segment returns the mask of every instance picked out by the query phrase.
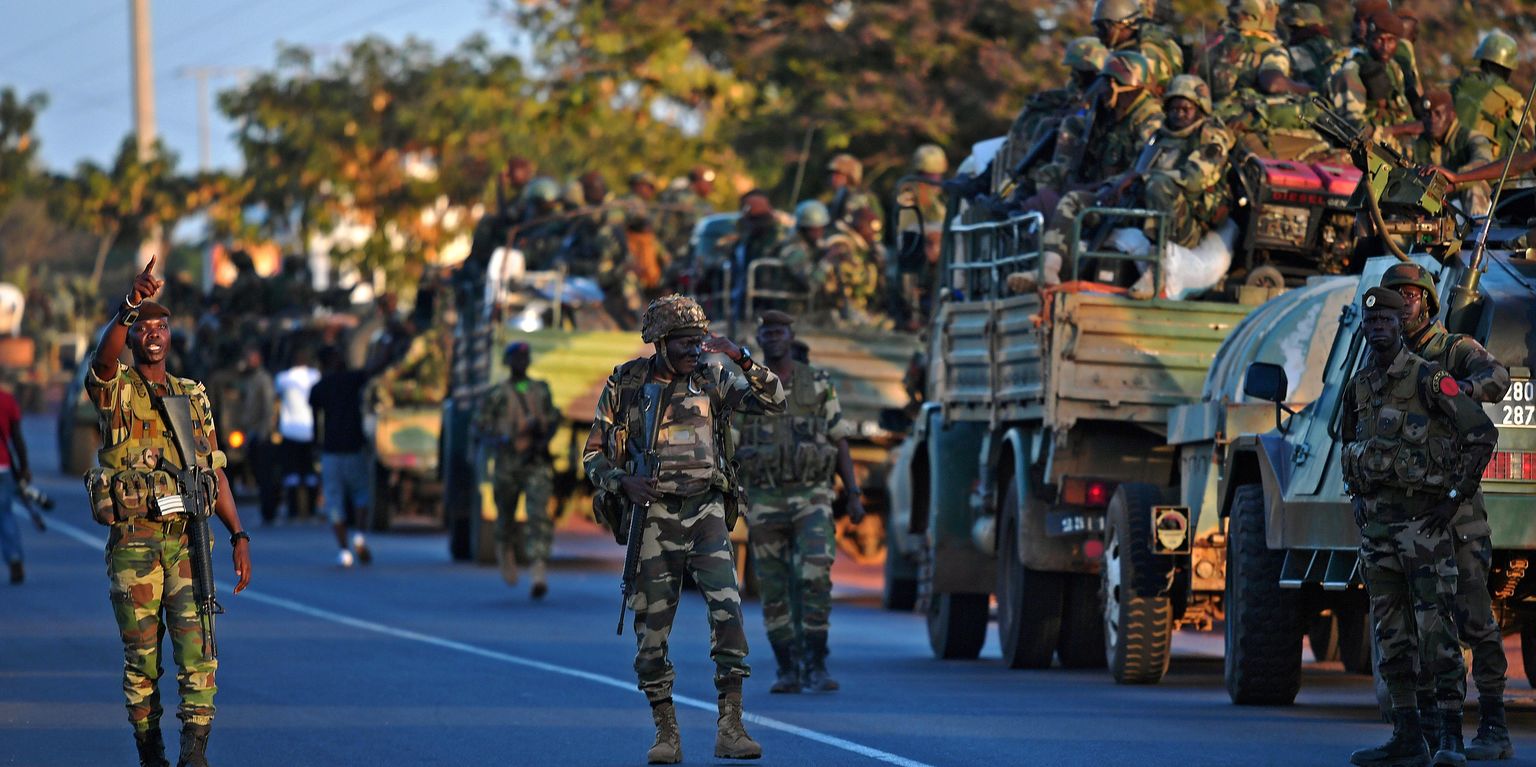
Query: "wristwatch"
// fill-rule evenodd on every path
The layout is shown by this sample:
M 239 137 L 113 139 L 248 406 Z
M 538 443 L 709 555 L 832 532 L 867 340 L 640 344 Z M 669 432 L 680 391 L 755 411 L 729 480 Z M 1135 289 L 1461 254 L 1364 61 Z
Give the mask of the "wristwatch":
M 139 317 L 140 309 L 125 302 L 118 310 L 118 321 L 122 326 L 131 327 Z
M 1461 495 L 1458 488 L 1452 488 L 1447 495 L 1447 498 L 1453 501 L 1459 500 L 1461 497 Z
M 230 538 L 230 544 L 233 548 L 240 540 L 250 541 L 250 534 L 243 530 L 232 534 Z
M 738 366 L 744 371 L 750 369 L 754 363 L 749 349 L 744 346 L 740 348 L 740 358 L 737 362 Z

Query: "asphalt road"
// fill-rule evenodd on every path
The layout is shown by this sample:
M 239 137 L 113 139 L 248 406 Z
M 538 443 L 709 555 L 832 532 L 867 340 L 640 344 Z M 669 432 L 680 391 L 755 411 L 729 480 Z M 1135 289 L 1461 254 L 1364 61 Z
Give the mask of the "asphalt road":
M 618 549 L 590 531 L 562 531 L 557 537 L 550 596 L 541 603 L 503 584 L 493 569 L 450 562 L 442 535 L 375 535 L 376 563 L 346 571 L 336 565 L 328 532 L 317 524 L 262 528 L 253 524 L 252 588 L 230 597 L 228 547 L 216 550 L 227 614 L 219 620 L 219 709 L 208 754 L 215 765 L 641 765 L 652 735 L 648 710 L 632 679 L 633 636 L 616 637 Z M 830 666 L 844 690 L 830 695 L 769 696 L 772 667 L 756 601 L 746 605 L 756 673 L 745 688 L 749 725 L 771 765 L 1344 765 L 1351 750 L 1383 740 L 1389 730 L 1375 714 L 1368 678 L 1347 675 L 1335 664 L 1308 664 L 1298 704 L 1282 708 L 1233 707 L 1222 686 L 1219 636 L 1180 635 L 1171 674 L 1159 687 L 1116 687 L 1104 671 L 1007 671 L 992 638 L 979 662 L 939 662 L 930 657 L 921 616 L 879 610 L 872 571 L 839 564 Z M 121 651 L 107 599 L 102 530 L 90 522 L 78 480 L 54 472 L 47 422 L 27 420 L 41 486 L 59 501 L 44 535 L 24 526 L 29 580 L 0 590 L 0 765 L 133 765 L 134 751 L 120 696 Z M 713 763 L 713 687 L 702 599 L 685 598 L 672 638 L 686 763 Z M 1519 673 L 1511 687 L 1519 764 L 1536 764 L 1536 696 Z M 174 751 L 174 670 L 163 679 L 167 737 Z

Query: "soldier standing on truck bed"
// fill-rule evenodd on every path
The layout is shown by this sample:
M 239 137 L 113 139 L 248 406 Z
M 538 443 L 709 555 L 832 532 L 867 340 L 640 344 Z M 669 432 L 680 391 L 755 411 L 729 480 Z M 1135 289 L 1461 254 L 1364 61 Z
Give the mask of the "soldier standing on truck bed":
M 1404 342 L 1402 316 L 1406 303 L 1396 291 L 1377 286 L 1368 290 L 1363 300 L 1363 331 L 1371 354 L 1345 387 L 1341 410 L 1342 470 L 1361 533 L 1361 560 L 1371 604 L 1379 671 L 1391 696 L 1393 732 L 1387 744 L 1354 752 L 1350 762 L 1363 767 L 1428 763 L 1428 754 L 1416 693 L 1415 660 L 1433 679 L 1440 732 L 1434 764 L 1465 765 L 1461 728 L 1464 668 L 1453 617 L 1457 572 L 1451 529 L 1464 500 L 1477 494 L 1480 478 L 1496 443 L 1497 431 L 1485 413 L 1448 372 L 1412 353 Z
M 827 673 L 829 616 L 831 608 L 831 572 L 836 546 L 832 514 L 834 472 L 841 477 L 848 494 L 848 514 L 856 525 L 865 515 L 847 440 L 855 432 L 851 423 L 843 419 L 835 388 L 825 372 L 792 359 L 794 316 L 776 310 L 761 314 L 757 338 L 765 363 L 784 384 L 787 410 L 779 415 L 746 416 L 740 421 L 737 457 L 750 503 L 747 520 L 766 628 L 778 667 L 771 693 L 830 692 L 840 687 Z
M 1493 615 L 1487 579 L 1492 557 L 1491 531 L 1480 491 L 1462 501 L 1451 527 L 1458 574 L 1454 603 L 1456 624 L 1460 637 L 1472 650 L 1472 675 L 1479 695 L 1479 732 L 1467 748 L 1467 757 L 1478 760 L 1511 758 L 1513 752 L 1505 717 L 1504 698 L 1507 669 L 1500 628 Z M 1500 401 L 1510 387 L 1509 371 L 1475 340 L 1467 335 L 1449 333 L 1435 317 L 1440 309 L 1434 282 L 1426 270 L 1415 263 L 1393 265 L 1383 275 L 1381 287 L 1397 291 L 1404 301 L 1403 321 L 1405 342 L 1413 353 L 1443 368 L 1473 400 L 1486 403 Z M 1435 713 L 1430 680 L 1421 673 L 1419 695 L 1420 717 Z

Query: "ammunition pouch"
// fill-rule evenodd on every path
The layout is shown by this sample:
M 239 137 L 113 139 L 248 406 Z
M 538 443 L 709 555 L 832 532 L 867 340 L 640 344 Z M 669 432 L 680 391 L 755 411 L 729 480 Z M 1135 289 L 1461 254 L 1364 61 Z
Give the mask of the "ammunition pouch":
M 116 470 L 97 467 L 89 470 L 82 476 L 90 505 L 92 520 L 101 525 L 110 525 L 117 521 L 117 514 L 112 492 L 112 483 Z
M 617 544 L 622 546 L 627 545 L 628 531 L 628 512 L 630 503 L 621 491 L 615 492 L 599 489 L 594 493 L 593 500 L 594 517 L 611 531 Z

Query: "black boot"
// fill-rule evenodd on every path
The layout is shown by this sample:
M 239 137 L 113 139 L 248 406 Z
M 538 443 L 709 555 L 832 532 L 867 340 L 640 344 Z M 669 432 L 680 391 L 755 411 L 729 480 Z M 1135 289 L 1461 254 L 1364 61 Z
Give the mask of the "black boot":
M 798 658 L 793 644 L 786 644 L 778 643 L 771 646 L 773 650 L 777 664 L 777 678 L 770 688 L 770 693 L 801 693 L 801 683 Z
M 140 767 L 170 767 L 166 758 L 162 732 L 157 724 L 153 729 L 142 732 L 135 731 L 134 735 L 137 749 Z
M 1441 709 L 1440 714 L 1441 730 L 1439 744 L 1434 756 L 1433 764 L 1437 767 L 1465 767 L 1467 760 L 1463 741 L 1462 724 L 1462 710 Z
M 825 659 L 828 654 L 827 639 L 825 635 L 806 637 L 807 655 L 802 682 L 804 689 L 813 692 L 829 692 L 838 690 L 840 686 L 838 682 L 830 677 L 826 668 Z
M 185 724 L 182 729 L 181 734 L 180 752 L 177 767 L 209 767 L 205 754 L 207 742 L 210 732 L 210 726 L 206 725 Z
M 1479 697 L 1479 725 L 1477 734 L 1467 747 L 1465 753 L 1468 759 L 1473 761 L 1509 759 L 1513 757 L 1513 750 L 1507 727 L 1505 704 L 1502 696 L 1485 695 Z
M 1391 738 L 1383 745 L 1373 748 L 1356 751 L 1350 756 L 1350 762 L 1359 767 L 1424 767 L 1429 764 L 1429 752 L 1424 742 L 1419 713 L 1415 707 L 1402 707 L 1393 709 L 1391 715 L 1393 730 Z
M 1441 713 L 1435 701 L 1431 698 L 1426 700 L 1421 698 L 1419 702 L 1419 712 L 1422 730 L 1428 751 L 1431 755 L 1435 754 L 1439 747 L 1441 731 Z

